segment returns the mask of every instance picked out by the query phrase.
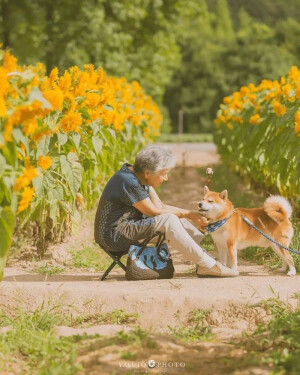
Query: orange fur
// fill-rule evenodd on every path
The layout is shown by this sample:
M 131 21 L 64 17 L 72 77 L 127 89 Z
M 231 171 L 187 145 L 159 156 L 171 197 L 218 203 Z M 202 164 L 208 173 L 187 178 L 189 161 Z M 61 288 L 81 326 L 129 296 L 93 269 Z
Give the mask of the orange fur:
M 277 196 L 269 197 L 261 208 L 237 208 L 233 214 L 234 207 L 232 203 L 228 198 L 227 190 L 220 193 L 210 191 L 205 187 L 203 200 L 199 204 L 199 211 L 212 223 L 228 217 L 232 214 L 231 218 L 220 228 L 210 234 L 218 248 L 219 255 L 219 259 L 223 264 L 228 265 L 233 268 L 237 268 L 237 251 L 252 246 L 267 247 L 271 246 L 275 252 L 283 261 L 283 269 L 289 268 L 288 274 L 292 276 L 296 273 L 293 258 L 289 252 L 272 243 L 251 227 L 242 219 L 242 214 L 246 217 L 256 226 L 278 242 L 288 247 L 294 232 L 289 218 L 291 214 L 291 207 L 288 202 L 284 198 Z

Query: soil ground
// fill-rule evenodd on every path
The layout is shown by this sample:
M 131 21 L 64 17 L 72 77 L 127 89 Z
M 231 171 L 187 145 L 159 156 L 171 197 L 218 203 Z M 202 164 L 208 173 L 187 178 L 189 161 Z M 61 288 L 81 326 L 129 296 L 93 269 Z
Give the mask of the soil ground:
M 177 252 L 173 253 L 176 272 L 175 279 L 131 282 L 125 281 L 124 272 L 120 269 L 113 270 L 105 282 L 99 281 L 102 273 L 91 270 L 84 272 L 78 269 L 70 269 L 62 274 L 50 276 L 39 275 L 28 271 L 31 265 L 29 261 L 16 262 L 13 267 L 6 267 L 3 280 L 0 285 L 0 306 L 12 306 L 21 303 L 31 309 L 49 299 L 60 303 L 66 311 L 72 310 L 76 313 L 110 312 L 116 309 L 123 309 L 127 312 L 138 312 L 140 317 L 138 323 L 142 328 L 151 329 L 159 345 L 156 349 L 148 349 L 136 355 L 134 364 L 130 370 L 125 359 L 120 362 L 120 347 L 94 348 L 94 350 L 83 350 L 78 357 L 84 365 L 83 374 L 117 374 L 146 373 L 145 368 L 133 367 L 139 362 L 154 359 L 158 362 L 168 361 L 189 363 L 185 368 L 164 368 L 146 369 L 153 373 L 210 374 L 264 374 L 269 373 L 268 369 L 250 367 L 246 370 L 234 370 L 226 364 L 226 359 L 234 357 L 238 360 L 243 355 L 242 351 L 235 348 L 228 341 L 246 329 L 251 329 L 258 323 L 268 319 L 265 310 L 258 306 L 259 302 L 275 296 L 296 306 L 298 299 L 293 295 L 300 290 L 300 275 L 291 278 L 286 275 L 240 259 L 239 264 L 240 277 L 234 278 L 196 278 L 193 265 L 183 260 Z M 201 198 L 206 177 L 199 175 L 195 166 L 210 166 L 219 160 L 215 145 L 207 144 L 184 144 L 172 145 L 179 162 L 159 194 L 165 203 L 188 209 L 196 209 L 196 204 Z M 184 325 L 191 311 L 197 309 L 211 310 L 206 322 L 211 325 L 218 338 L 215 342 L 189 344 L 177 343 L 170 335 L 170 327 L 178 327 Z M 56 262 L 63 262 L 67 250 L 75 245 L 88 245 L 93 243 L 93 222 L 95 211 L 91 211 L 81 224 L 78 233 L 66 239 L 64 243 L 54 246 L 50 250 Z

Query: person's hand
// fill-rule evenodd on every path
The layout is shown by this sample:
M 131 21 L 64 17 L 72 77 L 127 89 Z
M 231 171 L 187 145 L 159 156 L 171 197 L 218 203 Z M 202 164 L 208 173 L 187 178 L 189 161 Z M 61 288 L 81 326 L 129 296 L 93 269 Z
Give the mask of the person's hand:
M 208 225 L 208 220 L 204 217 L 198 212 L 191 211 L 188 215 L 187 218 L 193 221 L 198 228 L 200 227 L 204 227 Z

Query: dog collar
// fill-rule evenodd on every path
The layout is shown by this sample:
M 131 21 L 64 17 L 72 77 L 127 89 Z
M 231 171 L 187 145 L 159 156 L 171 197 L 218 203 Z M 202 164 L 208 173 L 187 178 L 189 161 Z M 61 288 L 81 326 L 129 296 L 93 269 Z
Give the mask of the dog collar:
M 222 220 L 220 220 L 216 222 L 209 224 L 206 228 L 208 232 L 213 232 L 215 231 L 224 225 L 231 217 L 235 211 L 234 209 L 230 216 Z

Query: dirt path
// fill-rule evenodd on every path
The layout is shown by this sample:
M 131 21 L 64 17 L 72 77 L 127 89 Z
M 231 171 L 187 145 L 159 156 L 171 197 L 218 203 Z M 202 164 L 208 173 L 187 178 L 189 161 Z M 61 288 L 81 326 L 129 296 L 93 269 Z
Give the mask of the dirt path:
M 21 267 L 6 267 L 3 281 L 0 285 L 0 301 L 6 303 L 15 296 L 19 295 L 26 296 L 26 300 L 36 303 L 50 295 L 56 296 L 62 296 L 65 302 L 75 302 L 77 306 L 85 305 L 89 299 L 93 305 L 102 305 L 105 312 L 121 307 L 129 311 L 140 311 L 144 317 L 141 322 L 141 326 L 153 326 L 160 329 L 167 328 L 166 324 L 174 323 L 183 320 L 187 312 L 194 308 L 210 308 L 222 310 L 227 306 L 253 303 L 274 296 L 274 292 L 284 300 L 293 300 L 292 295 L 300 289 L 300 274 L 291 279 L 284 274 L 269 271 L 265 267 L 250 263 L 240 259 L 239 264 L 240 276 L 236 278 L 220 279 L 200 279 L 190 272 L 192 266 L 176 255 L 175 259 L 176 277 L 171 280 L 164 280 L 129 282 L 125 281 L 124 274 L 120 269 L 113 271 L 106 282 L 98 282 L 101 273 L 76 271 L 47 277 L 27 272 Z M 205 176 L 200 176 L 194 167 L 181 168 L 177 166 L 171 174 L 169 181 L 165 183 L 163 190 L 160 195 L 165 203 L 189 209 L 194 209 L 202 194 Z M 79 233 L 67 239 L 67 241 L 53 248 L 55 258 L 59 260 L 60 254 L 64 254 L 65 250 L 76 244 L 91 244 L 93 240 L 93 226 L 94 212 L 91 212 L 81 225 Z M 177 154 L 183 151 L 187 154 L 192 153 L 190 159 L 201 160 L 202 165 L 211 165 L 211 159 L 218 160 L 214 144 L 198 144 L 199 154 L 195 144 L 186 143 L 178 146 Z M 215 154 L 214 158 L 210 156 L 208 164 L 203 156 L 208 149 L 210 155 Z M 173 315 L 178 309 L 180 313 L 174 320 Z M 163 315 L 157 321 L 157 314 L 161 315 L 163 311 Z
M 203 143 L 161 143 L 162 146 L 170 148 L 176 156 L 178 166 L 193 167 L 199 167 L 218 163 L 220 161 L 220 157 L 217 153 L 217 148 L 215 144 L 210 142 L 205 142 Z
M 208 321 L 220 338 L 227 338 L 253 326 L 266 318 L 264 310 L 257 307 L 248 308 L 249 305 L 256 305 L 259 301 L 276 296 L 295 305 L 298 300 L 292 296 L 300 290 L 300 274 L 293 278 L 275 272 L 271 272 L 265 268 L 242 260 L 239 261 L 240 276 L 236 278 L 220 279 L 199 279 L 192 270 L 193 266 L 184 261 L 175 253 L 175 261 L 176 277 L 171 280 L 161 280 L 129 282 L 125 280 L 123 271 L 119 269 L 112 272 L 105 282 L 98 281 L 101 273 L 76 270 L 59 275 L 45 276 L 31 273 L 20 267 L 7 267 L 0 288 L 0 305 L 15 305 L 21 300 L 31 308 L 39 305 L 44 300 L 49 298 L 64 305 L 66 310 L 75 309 L 76 313 L 100 311 L 109 312 L 115 309 L 123 309 L 129 312 L 138 312 L 140 316 L 138 323 L 142 328 L 152 328 L 161 333 L 171 331 L 167 328 L 184 324 L 190 312 L 195 309 L 211 309 Z M 159 195 L 165 203 L 193 209 L 203 193 L 204 176 L 200 176 L 195 167 L 176 167 Z M 175 152 L 179 155 L 185 154 L 185 166 L 194 160 L 197 166 L 204 165 L 208 166 L 219 160 L 214 144 L 180 144 Z M 59 260 L 60 255 L 75 244 L 91 244 L 93 240 L 93 226 L 94 212 L 90 212 L 82 224 L 79 233 L 53 249 L 55 258 Z M 194 371 L 193 374 L 206 373 Z

